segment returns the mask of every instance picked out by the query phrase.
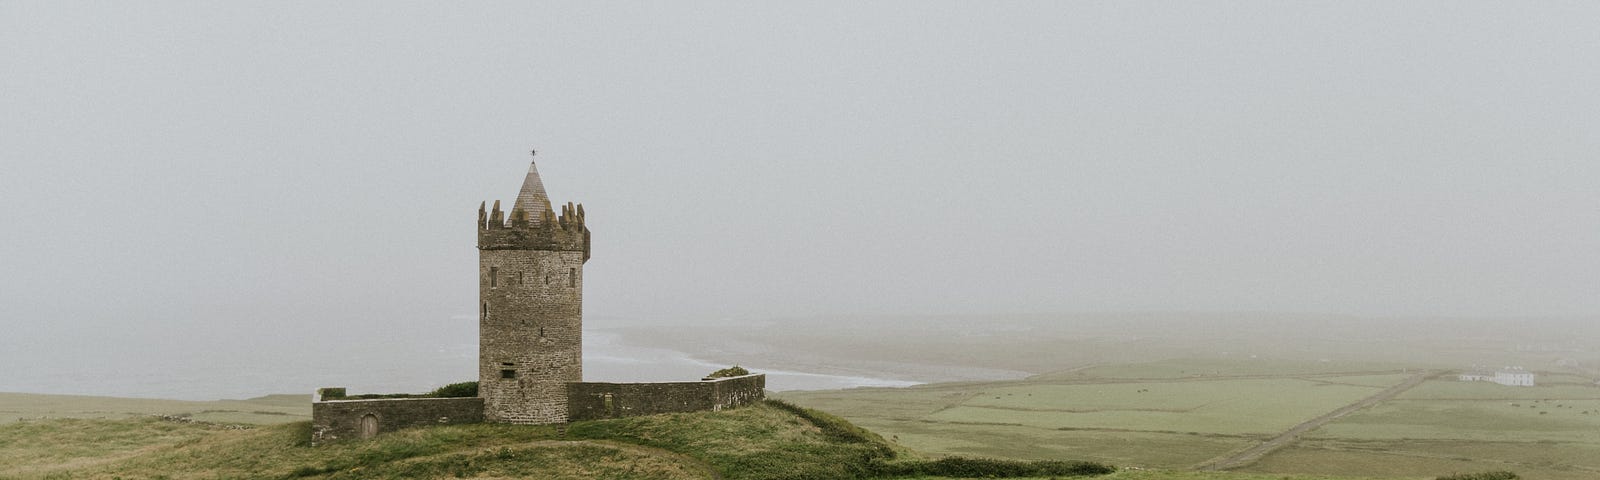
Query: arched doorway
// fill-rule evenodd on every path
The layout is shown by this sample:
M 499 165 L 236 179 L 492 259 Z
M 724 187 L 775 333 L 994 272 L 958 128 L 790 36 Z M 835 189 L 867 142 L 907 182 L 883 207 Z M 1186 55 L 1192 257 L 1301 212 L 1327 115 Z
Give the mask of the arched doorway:
M 367 414 L 362 417 L 360 423 L 360 437 L 363 439 L 368 439 L 374 437 L 378 432 L 378 418 L 373 414 Z

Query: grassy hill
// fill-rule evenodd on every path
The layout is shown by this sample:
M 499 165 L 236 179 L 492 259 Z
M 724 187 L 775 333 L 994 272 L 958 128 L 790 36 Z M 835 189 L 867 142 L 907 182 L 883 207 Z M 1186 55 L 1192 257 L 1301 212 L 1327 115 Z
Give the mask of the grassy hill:
M 563 430 L 555 426 L 467 425 L 407 430 L 380 435 L 376 440 L 309 448 L 309 424 L 303 421 L 253 427 L 142 417 L 99 419 L 63 418 L 22 420 L 0 425 L 0 479 L 85 478 L 266 478 L 295 479 L 431 478 L 802 479 L 863 478 L 953 478 L 928 476 L 929 472 L 961 473 L 1032 469 L 1041 479 L 1093 472 L 1094 464 L 930 460 L 831 415 L 774 402 L 729 411 L 666 415 L 574 423 Z M 1338 477 L 1125 470 L 1095 478 L 1122 480 L 1326 480 Z

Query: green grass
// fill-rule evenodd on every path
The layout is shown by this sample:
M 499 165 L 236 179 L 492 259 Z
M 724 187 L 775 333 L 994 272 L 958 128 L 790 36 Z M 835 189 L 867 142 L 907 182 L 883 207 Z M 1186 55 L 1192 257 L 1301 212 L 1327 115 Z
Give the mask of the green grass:
M 60 419 L 40 421 L 15 422 L 0 427 L 0 475 L 10 472 L 38 470 L 60 465 L 75 465 L 124 457 L 157 448 L 190 443 L 210 436 L 215 430 L 199 425 L 162 421 L 151 418 L 117 420 Z
M 309 423 L 299 422 L 239 430 L 219 425 L 167 421 L 149 417 L 101 420 L 67 419 L 28 420 L 0 426 L 0 478 L 282 478 L 360 479 L 371 478 L 583 478 L 652 479 L 707 478 L 748 479 L 877 478 L 884 472 L 965 472 L 1066 474 L 1099 467 L 1071 462 L 1032 463 L 1003 460 L 924 459 L 842 419 L 823 413 L 772 402 L 726 411 L 663 415 L 574 423 L 563 432 L 556 427 L 485 424 L 445 426 L 389 432 L 369 441 L 348 442 L 313 448 L 308 445 Z
M 385 434 L 372 441 L 313 448 L 308 446 L 309 426 L 305 421 L 237 431 L 214 426 L 147 419 L 97 420 L 58 419 L 22 422 L 0 427 L 0 437 L 42 447 L 19 451 L 0 468 L 0 478 L 380 478 L 458 476 L 465 478 L 524 476 L 543 478 L 704 478 L 709 474 L 705 467 L 692 459 L 653 449 L 623 444 L 559 441 L 555 428 L 496 425 L 469 425 L 407 430 Z M 63 438 L 59 432 L 83 430 L 78 438 Z M 60 452 L 75 454 L 64 459 Z M 39 437 L 42 432 L 56 437 Z
M 839 432 L 826 429 L 782 408 L 761 405 L 756 407 L 733 410 L 720 415 L 688 414 L 658 415 L 573 424 L 568 434 L 578 438 L 610 439 L 676 451 L 705 461 L 731 478 L 853 478 L 861 473 L 865 461 L 890 455 L 881 441 L 843 439 Z
M 851 478 L 893 469 L 912 474 L 942 464 L 952 474 L 971 466 L 1027 472 L 1026 468 L 1070 468 L 1073 464 L 941 461 L 906 447 L 909 437 L 959 438 L 983 457 L 1073 459 L 1130 464 L 1123 459 L 1169 458 L 1166 462 L 1182 466 L 1249 443 L 1242 438 L 1216 435 L 1112 431 L 1064 431 L 1015 426 L 988 426 L 974 430 L 962 425 L 916 422 L 907 434 L 887 438 L 828 413 L 773 403 L 731 410 L 573 423 L 564 435 L 555 427 L 484 424 L 447 426 L 385 433 L 373 440 L 309 448 L 309 424 L 297 422 L 238 430 L 216 425 L 164 421 L 149 417 L 95 420 L 61 418 L 0 424 L 0 479 L 87 478 L 299 478 L 322 479 L 419 478 L 685 479 L 689 478 L 772 479 Z M 1448 457 L 1449 444 L 1367 444 L 1319 439 L 1307 448 L 1340 449 L 1333 457 L 1316 451 L 1309 460 L 1289 455 L 1269 460 L 1276 473 L 1192 472 L 1165 470 L 1125 470 L 1097 478 L 1126 480 L 1355 480 L 1351 477 L 1286 473 L 1323 460 L 1349 474 L 1376 474 L 1374 470 L 1337 461 L 1394 461 L 1437 468 L 1416 473 L 1389 473 L 1387 478 L 1423 479 L 1458 471 L 1483 471 L 1488 463 L 1417 462 L 1409 457 L 1375 457 L 1377 450 L 1407 447 L 1406 454 Z M 1531 444 L 1519 452 L 1533 463 L 1516 466 L 1518 471 L 1563 473 L 1534 465 L 1585 453 L 1562 445 Z M 927 400 L 949 400 L 940 394 L 922 396 Z M 1543 457 L 1533 454 L 1534 447 L 1547 447 Z M 1526 478 L 1583 478 L 1570 476 L 1527 476 Z M 1031 439 L 1032 451 L 1015 439 Z M 1473 454 L 1520 445 L 1500 445 Z M 962 478 L 913 476 L 901 478 Z

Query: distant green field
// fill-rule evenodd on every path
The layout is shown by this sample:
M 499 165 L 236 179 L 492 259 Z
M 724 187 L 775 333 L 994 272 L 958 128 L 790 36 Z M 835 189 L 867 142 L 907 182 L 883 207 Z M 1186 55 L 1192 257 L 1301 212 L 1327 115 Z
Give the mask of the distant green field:
M 1511 387 L 1488 382 L 1464 382 L 1446 379 L 1428 382 L 1402 395 L 1398 399 L 1507 400 L 1579 399 L 1600 400 L 1600 387 L 1592 384 L 1584 385 L 1569 385 L 1565 384 L 1551 385 L 1542 384 L 1536 387 Z
M 1343 418 L 1309 434 L 1301 444 L 1277 453 L 1250 467 L 1250 471 L 1312 472 L 1358 464 L 1358 469 L 1343 471 L 1361 474 L 1387 474 L 1395 471 L 1394 465 L 1409 465 L 1416 469 L 1474 471 L 1495 468 L 1521 471 L 1526 478 L 1571 479 L 1600 478 L 1600 389 L 1587 386 L 1559 385 L 1528 387 L 1509 387 L 1486 382 L 1464 382 L 1442 379 L 1427 382 L 1397 399 Z
M 939 454 L 991 455 L 1035 459 L 1068 457 L 1165 468 L 1186 468 L 1225 453 L 1251 445 L 1306 420 L 1337 409 L 1403 381 L 1408 375 L 1389 373 L 1342 375 L 1322 362 L 1285 362 L 1290 374 L 1270 378 L 1272 360 L 1204 360 L 1191 367 L 1177 361 L 1099 367 L 1008 382 L 940 384 L 900 389 L 860 389 L 820 392 L 785 392 L 779 396 L 816 408 L 838 413 L 914 449 Z M 1360 364 L 1357 372 L 1400 371 L 1393 365 Z M 1218 376 L 1194 376 L 1199 371 Z
M 1367 439 L 1383 440 L 1402 439 L 1443 439 L 1497 441 L 1512 438 L 1523 441 L 1571 442 L 1600 444 L 1600 400 L 1516 401 L 1427 400 L 1423 401 L 1393 401 L 1354 414 L 1328 425 L 1311 435 L 1318 438 Z
M 1444 473 L 1501 470 L 1516 471 L 1526 480 L 1592 480 L 1600 477 L 1600 469 L 1595 466 L 1598 451 L 1592 446 L 1530 442 L 1502 442 L 1418 440 L 1384 441 L 1348 441 L 1308 440 L 1269 456 L 1241 470 L 1249 472 L 1282 474 L 1335 471 L 1350 475 L 1383 477 L 1426 472 Z
M 1016 425 L 977 425 L 908 421 L 886 421 L 864 420 L 857 423 L 866 428 L 882 433 L 898 444 L 936 455 L 967 455 L 1025 459 L 1054 459 L 1069 458 L 1111 463 L 1117 465 L 1150 467 L 1168 469 L 1183 469 L 1200 462 L 1253 444 L 1258 438 L 1221 435 L 1085 430 L 1058 430 Z
M 1386 372 L 1403 370 L 1408 365 L 1393 363 L 1334 361 L 1315 361 L 1228 357 L 1230 358 L 1176 359 L 1144 363 L 1132 363 L 1099 365 L 1062 374 L 1045 374 L 1035 378 L 1039 380 L 1066 380 L 1074 378 L 1124 379 L 1167 379 L 1232 376 L 1260 376 L 1313 375 L 1352 372 Z
M 1417 371 L 1398 364 L 1285 361 L 1233 358 L 1093 366 L 1009 382 L 938 384 L 907 388 L 781 393 L 783 398 L 839 414 L 914 449 L 939 454 L 964 454 L 1036 459 L 1073 458 L 1178 470 L 1249 447 L 1293 426 L 1401 383 Z M 1424 477 L 1449 473 L 1507 469 L 1530 473 L 1525 478 L 1600 478 L 1600 388 L 1576 382 L 1536 387 L 1508 387 L 1486 382 L 1460 382 L 1446 377 L 1425 382 L 1395 399 L 1353 413 L 1303 435 L 1303 440 L 1245 467 L 1244 472 Z
M 1385 440 L 1408 439 L 1549 442 L 1600 445 L 1600 387 L 1561 385 L 1526 387 L 1513 387 L 1484 382 L 1461 382 L 1445 378 L 1427 382 L 1390 402 L 1352 415 L 1325 427 L 1312 435 L 1316 438 Z M 1594 455 L 1600 460 L 1600 449 Z
M 310 420 L 310 395 L 271 395 L 245 400 L 195 401 L 13 393 L 0 393 L 0 425 L 21 419 L 56 418 L 111 419 L 153 415 L 180 415 L 207 422 L 268 425 L 305 420 Z
M 1054 429 L 1100 429 L 1244 435 L 1268 435 L 1373 394 L 1382 388 L 1318 383 L 1294 379 L 1258 379 L 1203 382 L 1078 385 L 1027 384 L 1011 387 L 988 389 L 960 405 L 923 417 L 934 422 L 1015 424 Z

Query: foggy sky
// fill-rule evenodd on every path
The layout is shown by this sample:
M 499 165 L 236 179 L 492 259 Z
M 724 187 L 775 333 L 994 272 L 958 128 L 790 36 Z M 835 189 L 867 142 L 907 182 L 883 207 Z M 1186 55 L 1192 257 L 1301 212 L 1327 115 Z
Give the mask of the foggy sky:
M 568 3 L 229 2 L 81 3 L 0 1 L 0 315 L 8 349 L 92 350 L 131 338 L 160 349 L 162 335 L 187 339 L 269 338 L 288 343 L 311 333 L 393 325 L 397 333 L 472 317 L 477 292 L 473 221 L 480 201 L 513 200 L 533 147 L 553 202 L 581 201 L 595 239 L 585 278 L 588 318 L 709 319 L 849 313 L 1202 311 L 1283 311 L 1370 315 L 1589 315 L 1600 311 L 1600 31 L 1594 2 L 1107 2 L 651 3 L 622 6 Z

